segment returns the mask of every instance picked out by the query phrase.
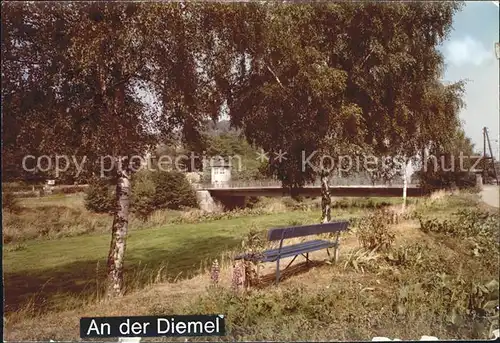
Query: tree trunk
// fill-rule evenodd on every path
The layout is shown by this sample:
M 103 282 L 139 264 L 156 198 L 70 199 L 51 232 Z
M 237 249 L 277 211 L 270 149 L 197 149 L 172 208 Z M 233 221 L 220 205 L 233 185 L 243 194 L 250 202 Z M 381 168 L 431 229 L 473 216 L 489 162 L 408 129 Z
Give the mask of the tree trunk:
M 408 183 L 407 176 L 407 171 L 408 163 L 405 159 L 405 164 L 403 172 L 403 206 L 402 204 L 403 212 L 406 208 L 407 198 L 407 187 Z
M 322 207 L 322 223 L 326 223 L 331 221 L 331 199 L 329 187 L 329 175 L 327 172 L 323 171 L 321 174 L 321 191 L 322 203 L 321 201 Z
M 116 203 L 117 207 L 114 216 L 112 227 L 112 232 L 107 264 L 108 268 L 108 275 L 107 296 L 111 298 L 123 295 L 123 278 L 124 258 L 128 226 L 130 195 L 130 176 L 126 169 L 121 167 L 119 161 L 118 166 L 118 178 L 116 188 Z

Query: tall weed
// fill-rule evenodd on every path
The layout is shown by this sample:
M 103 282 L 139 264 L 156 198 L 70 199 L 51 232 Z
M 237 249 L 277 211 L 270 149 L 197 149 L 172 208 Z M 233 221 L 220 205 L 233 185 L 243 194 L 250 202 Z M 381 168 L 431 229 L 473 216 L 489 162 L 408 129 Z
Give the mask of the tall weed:
M 360 219 L 357 225 L 356 233 L 359 241 L 365 250 L 372 250 L 376 249 L 381 250 L 388 250 L 394 242 L 395 238 L 395 234 L 390 229 L 387 215 L 382 211 L 378 211 Z

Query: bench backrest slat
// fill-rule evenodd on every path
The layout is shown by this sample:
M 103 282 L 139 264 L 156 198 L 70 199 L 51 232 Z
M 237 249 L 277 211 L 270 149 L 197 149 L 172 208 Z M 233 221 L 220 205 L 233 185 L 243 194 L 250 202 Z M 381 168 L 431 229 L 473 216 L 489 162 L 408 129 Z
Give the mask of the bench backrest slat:
M 271 241 L 277 241 L 277 240 L 293 238 L 326 233 L 333 233 L 347 230 L 349 223 L 348 221 L 336 221 L 333 222 L 300 226 L 279 228 L 275 228 L 268 231 L 268 240 Z

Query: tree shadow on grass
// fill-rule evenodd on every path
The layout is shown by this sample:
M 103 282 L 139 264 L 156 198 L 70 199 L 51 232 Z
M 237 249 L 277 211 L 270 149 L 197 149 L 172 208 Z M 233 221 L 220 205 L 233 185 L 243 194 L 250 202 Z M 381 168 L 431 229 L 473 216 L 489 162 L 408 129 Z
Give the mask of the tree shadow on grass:
M 82 300 L 102 296 L 106 279 L 106 259 L 95 259 L 75 262 L 42 270 L 32 270 L 16 273 L 10 273 L 4 270 L 4 280 L 5 294 L 4 309 L 6 314 L 16 311 L 24 307 L 29 303 L 37 314 L 48 311 L 65 309 L 80 305 Z M 134 249 L 130 246 L 125 257 L 125 283 L 128 290 L 142 287 L 153 281 L 161 268 L 163 279 L 182 279 L 194 276 L 200 269 L 201 264 L 209 259 L 217 258 L 224 252 L 240 246 L 241 240 L 235 237 L 216 236 L 208 238 L 186 240 L 182 246 L 175 249 Z

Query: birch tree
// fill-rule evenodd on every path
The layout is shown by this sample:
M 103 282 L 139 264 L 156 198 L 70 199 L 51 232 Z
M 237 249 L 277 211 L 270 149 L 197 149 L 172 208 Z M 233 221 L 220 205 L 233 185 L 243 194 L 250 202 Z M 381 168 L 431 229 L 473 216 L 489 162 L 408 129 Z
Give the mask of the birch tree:
M 409 156 L 431 139 L 443 139 L 447 133 L 430 129 L 429 122 L 440 122 L 444 119 L 453 126 L 457 125 L 458 111 L 439 112 L 446 115 L 437 118 L 425 100 L 437 82 L 443 67 L 442 57 L 437 48 L 450 31 L 453 15 L 460 7 L 460 3 L 376 4 L 355 4 L 351 3 L 283 5 L 269 4 L 260 8 L 265 22 L 257 20 L 260 35 L 258 40 L 243 40 L 245 44 L 239 53 L 243 61 L 238 78 L 227 78 L 227 83 L 232 85 L 229 95 L 232 123 L 242 127 L 250 140 L 259 143 L 270 155 L 269 169 L 292 191 L 319 177 L 322 185 L 323 221 L 328 221 L 330 201 L 328 182 L 332 170 L 331 165 L 326 166 L 324 156 L 334 160 L 340 155 L 373 155 L 378 157 L 387 154 Z M 305 167 L 301 153 L 307 156 L 316 153 Z M 254 32 L 251 26 L 241 28 L 247 37 Z M 288 154 L 279 159 L 281 151 Z
M 116 186 L 116 203 L 108 259 L 108 283 L 107 294 L 112 297 L 124 294 L 123 276 L 130 201 L 130 177 L 135 168 L 133 156 L 143 156 L 146 150 L 173 132 L 179 132 L 186 141 L 196 141 L 200 136 L 198 128 L 202 118 L 208 111 L 213 97 L 207 80 L 203 79 L 196 63 L 198 56 L 203 54 L 201 27 L 198 22 L 198 7 L 180 4 L 122 3 L 14 3 L 2 4 L 2 58 L 2 98 L 4 105 L 4 142 L 2 148 L 10 157 L 10 163 L 20 168 L 22 156 L 27 153 L 49 155 L 79 156 L 87 159 L 87 166 L 100 176 L 103 162 L 106 168 L 104 175 L 112 178 Z M 154 94 L 153 101 L 144 101 L 144 93 Z

